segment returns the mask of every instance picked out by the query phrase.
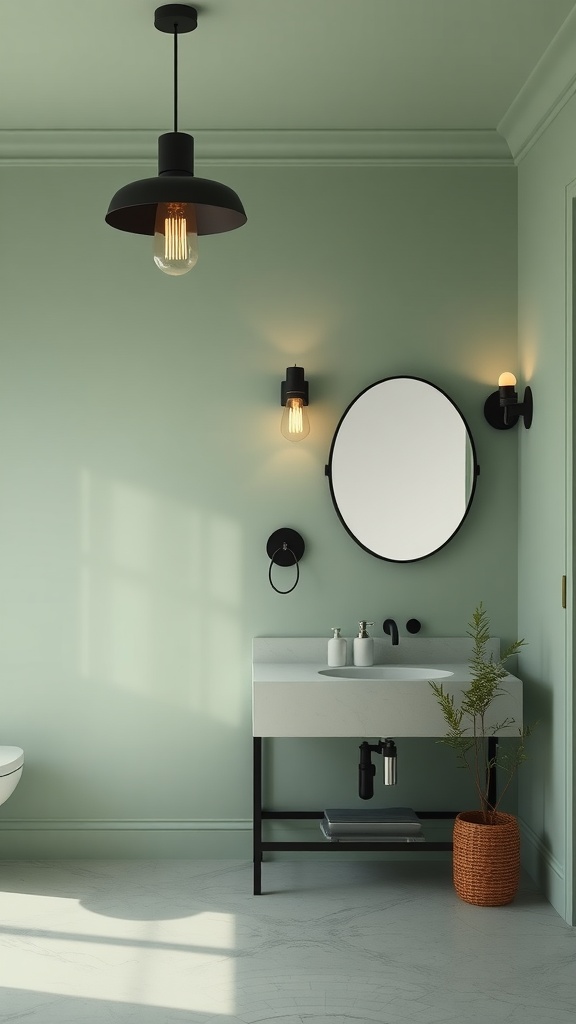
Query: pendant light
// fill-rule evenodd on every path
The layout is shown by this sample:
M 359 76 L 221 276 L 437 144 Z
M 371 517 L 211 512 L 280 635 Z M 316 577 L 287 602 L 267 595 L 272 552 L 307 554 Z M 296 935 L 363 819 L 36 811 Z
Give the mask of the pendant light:
M 225 232 L 242 226 L 247 219 L 240 199 L 232 189 L 220 183 L 194 176 L 194 140 L 192 136 L 178 131 L 178 35 L 192 31 L 197 27 L 197 10 L 185 4 L 167 4 L 155 10 L 154 25 L 160 31 L 174 36 L 174 130 L 158 137 L 158 176 L 133 182 L 120 189 L 111 200 L 105 221 L 117 229 L 133 233 L 154 236 L 154 263 L 167 275 L 178 276 L 187 273 L 195 264 L 198 258 L 197 239 L 199 235 Z

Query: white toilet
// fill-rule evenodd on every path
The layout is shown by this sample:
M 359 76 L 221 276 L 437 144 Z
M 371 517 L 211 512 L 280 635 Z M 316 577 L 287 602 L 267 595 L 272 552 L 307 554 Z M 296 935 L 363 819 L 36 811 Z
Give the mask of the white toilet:
M 16 787 L 22 775 L 24 760 L 24 752 L 21 747 L 13 746 L 0 746 L 0 804 L 3 804 L 9 797 Z

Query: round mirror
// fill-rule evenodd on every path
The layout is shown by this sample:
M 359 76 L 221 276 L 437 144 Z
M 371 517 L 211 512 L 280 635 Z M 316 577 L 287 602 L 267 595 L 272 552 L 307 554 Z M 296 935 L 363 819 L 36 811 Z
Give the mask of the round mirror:
M 401 562 L 423 559 L 443 547 L 459 529 L 469 510 L 474 494 L 478 471 L 474 442 L 464 417 L 452 400 L 438 387 L 419 377 L 402 376 L 383 379 L 365 389 L 351 403 L 339 422 L 331 446 L 327 472 L 334 506 L 346 530 L 361 547 L 379 558 Z

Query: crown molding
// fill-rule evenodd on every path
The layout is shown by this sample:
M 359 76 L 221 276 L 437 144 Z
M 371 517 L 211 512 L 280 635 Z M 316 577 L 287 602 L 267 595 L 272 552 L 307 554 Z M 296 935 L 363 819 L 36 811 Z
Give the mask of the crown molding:
M 529 77 L 498 125 L 498 132 L 505 138 L 516 165 L 521 161 L 576 91 L 576 6 L 569 15 L 533 70 Z
M 506 140 L 495 131 L 482 130 L 442 131 L 286 130 L 233 130 L 227 131 L 209 130 L 194 132 L 197 167 L 212 163 L 244 166 L 291 165 L 397 165 L 407 164 L 436 165 L 448 164 L 501 166 L 513 164 Z M 0 165 L 122 165 L 156 163 L 158 130 L 101 130 L 87 131 L 65 130 L 0 130 Z

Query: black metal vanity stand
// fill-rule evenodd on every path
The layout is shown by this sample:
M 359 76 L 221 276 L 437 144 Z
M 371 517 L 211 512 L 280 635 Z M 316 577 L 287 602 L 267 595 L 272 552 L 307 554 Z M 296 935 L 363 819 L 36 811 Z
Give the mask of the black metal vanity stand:
M 322 820 L 325 811 L 296 810 L 282 811 L 264 809 L 262 805 L 262 784 L 263 738 L 255 736 L 253 742 L 253 895 L 262 895 L 261 881 L 262 865 L 265 852 L 300 851 L 327 852 L 342 852 L 383 851 L 408 853 L 452 850 L 452 841 L 397 842 L 384 840 L 332 842 L 324 840 L 312 841 L 264 841 L 262 837 L 262 825 L 264 820 Z M 416 811 L 417 816 L 422 819 L 454 819 L 459 811 Z M 493 806 L 496 801 L 496 773 L 494 769 L 490 777 L 489 800 Z M 495 737 L 489 737 L 488 742 L 489 757 L 495 756 L 497 741 Z

